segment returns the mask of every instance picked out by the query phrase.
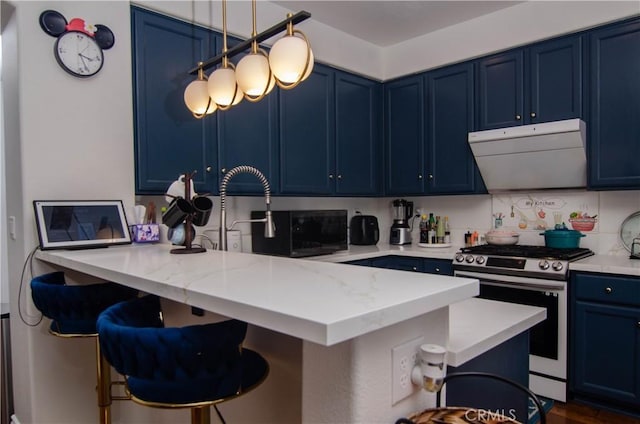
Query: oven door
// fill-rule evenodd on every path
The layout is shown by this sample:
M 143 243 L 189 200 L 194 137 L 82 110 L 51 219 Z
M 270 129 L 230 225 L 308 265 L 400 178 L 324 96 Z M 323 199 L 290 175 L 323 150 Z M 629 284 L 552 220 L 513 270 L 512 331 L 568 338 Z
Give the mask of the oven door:
M 530 329 L 530 371 L 535 374 L 548 376 L 554 379 L 566 380 L 567 330 L 567 309 L 566 282 L 524 277 L 490 274 L 479 272 L 455 271 L 454 276 L 476 278 L 480 281 L 480 297 L 495 300 L 513 303 L 517 303 L 547 308 L 547 319 Z

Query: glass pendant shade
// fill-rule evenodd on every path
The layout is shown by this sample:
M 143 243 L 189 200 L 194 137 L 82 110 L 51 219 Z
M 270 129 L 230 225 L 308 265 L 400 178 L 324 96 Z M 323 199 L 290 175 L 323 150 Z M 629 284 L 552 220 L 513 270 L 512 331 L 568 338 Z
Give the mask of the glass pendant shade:
M 278 40 L 273 46 L 269 55 L 269 62 L 272 72 L 278 80 L 286 84 L 293 84 L 300 81 L 303 76 L 310 74 L 313 63 L 311 51 L 306 40 L 294 33 L 293 35 L 287 35 Z M 305 67 L 309 60 L 309 65 L 305 73 Z
M 236 67 L 236 77 L 238 85 L 243 92 L 248 96 L 255 97 L 267 94 L 272 90 L 275 84 L 275 80 L 269 68 L 269 62 L 266 56 L 260 53 L 250 53 L 242 58 Z
M 188 109 L 195 115 L 204 115 L 213 113 L 217 108 L 216 104 L 210 99 L 207 80 L 198 79 L 191 82 L 186 88 L 184 94 L 184 101 Z
M 241 91 L 236 82 L 236 78 L 234 69 L 230 67 L 221 67 L 212 72 L 208 81 L 208 92 L 214 102 L 219 106 L 224 107 L 237 104 L 242 100 L 243 96 Z

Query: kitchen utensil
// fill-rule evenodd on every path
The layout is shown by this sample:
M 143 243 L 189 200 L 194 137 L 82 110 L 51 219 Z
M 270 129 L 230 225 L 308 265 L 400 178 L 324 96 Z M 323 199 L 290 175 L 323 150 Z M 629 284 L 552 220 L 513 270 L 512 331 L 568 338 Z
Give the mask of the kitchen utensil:
M 640 238 L 640 211 L 636 211 L 638 212 L 633 213 L 626 218 L 621 225 L 620 230 L 620 239 L 623 245 L 627 251 L 632 252 L 632 245 L 635 238 Z M 635 253 L 640 253 L 638 251 Z
M 192 204 L 188 201 L 180 197 L 173 199 L 173 200 L 165 212 L 162 217 L 163 223 L 170 228 L 174 228 L 181 224 L 186 218 L 188 214 L 193 213 L 193 208 Z
M 518 243 L 519 237 L 519 233 L 514 231 L 502 230 L 491 230 L 485 234 L 485 239 L 488 244 L 497 245 L 513 245 Z
M 212 211 L 213 203 L 209 197 L 203 196 L 197 196 L 192 199 L 192 204 L 194 212 L 192 223 L 196 226 L 205 226 L 208 222 Z
M 579 248 L 580 238 L 585 237 L 580 231 L 567 229 L 565 225 L 563 228 L 558 228 L 551 230 L 547 230 L 539 235 L 544 235 L 545 239 L 545 246 L 552 248 Z

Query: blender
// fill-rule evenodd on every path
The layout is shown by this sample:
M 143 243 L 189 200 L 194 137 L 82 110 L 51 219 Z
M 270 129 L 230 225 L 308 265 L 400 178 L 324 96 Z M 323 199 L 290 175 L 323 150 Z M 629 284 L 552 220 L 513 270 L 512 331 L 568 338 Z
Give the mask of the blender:
M 392 201 L 393 213 L 393 222 L 390 233 L 390 244 L 395 245 L 411 244 L 411 230 L 409 224 L 409 220 L 412 216 L 413 212 L 413 202 L 407 201 L 403 199 L 396 199 Z

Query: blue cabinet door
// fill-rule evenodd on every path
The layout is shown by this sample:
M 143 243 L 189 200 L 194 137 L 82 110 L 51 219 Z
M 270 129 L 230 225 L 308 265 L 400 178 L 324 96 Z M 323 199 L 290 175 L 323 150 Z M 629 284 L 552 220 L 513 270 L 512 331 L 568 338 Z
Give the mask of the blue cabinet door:
M 453 276 L 452 260 L 438 259 L 428 258 L 423 260 L 421 271 L 427 273 L 444 275 Z
M 279 90 L 279 118 L 280 126 L 279 147 L 280 175 L 280 194 L 328 195 L 333 192 L 335 176 L 333 168 L 334 160 L 334 73 L 329 67 L 316 63 L 309 78 L 291 90 Z
M 590 111 L 588 125 L 588 151 L 589 187 L 596 189 L 640 189 L 640 116 L 640 20 L 636 20 L 590 32 Z
M 428 106 L 426 152 L 428 194 L 449 194 L 478 192 L 484 188 L 472 153 L 468 143 L 468 132 L 473 130 L 474 108 L 474 77 L 473 66 L 470 62 L 445 68 L 427 74 L 427 92 Z
M 524 52 L 522 48 L 481 59 L 478 63 L 479 74 L 478 79 L 478 89 L 479 129 L 481 130 L 522 125 L 523 123 L 522 116 L 524 108 Z
M 583 80 L 582 76 L 583 52 L 583 36 L 572 36 L 537 44 L 528 49 L 530 61 L 529 71 L 530 91 L 529 99 L 526 103 L 528 108 L 524 112 L 525 123 L 547 122 L 566 119 L 583 117 Z
M 572 362 L 574 379 L 573 386 L 575 391 L 582 394 L 593 395 L 609 404 L 614 403 L 631 405 L 636 407 L 640 406 L 640 309 L 581 301 L 575 303 L 575 331 Z
M 335 140 L 336 146 L 335 169 L 335 193 L 339 195 L 378 195 L 381 191 L 381 183 L 383 174 L 381 156 L 381 133 L 382 129 L 381 112 L 381 83 L 358 76 L 340 71 L 335 72 L 335 111 L 336 119 Z
M 184 88 L 195 78 L 187 72 L 199 62 L 212 56 L 216 53 L 215 38 L 211 32 L 184 22 L 138 8 L 131 7 L 132 29 L 133 100 L 134 108 L 134 139 L 136 174 L 136 194 L 160 194 L 165 192 L 169 186 L 181 173 L 197 171 L 194 179 L 196 192 L 215 192 L 217 179 L 215 172 L 207 172 L 207 168 L 216 170 L 216 118 L 211 116 L 201 120 L 195 119 L 185 105 L 183 99 Z
M 385 191 L 386 195 L 400 195 L 423 194 L 425 187 L 424 180 L 424 79 L 422 75 L 415 75 L 386 83 L 384 89 L 385 117 L 385 147 L 386 175 Z
M 250 102 L 245 99 L 228 110 L 218 114 L 218 123 L 219 175 L 221 179 L 225 172 L 236 166 L 243 165 L 250 165 L 260 170 L 267 178 L 274 194 L 278 188 L 277 135 L 277 94 L 273 92 L 258 102 Z M 229 193 L 242 194 L 263 194 L 263 186 L 253 175 L 245 174 L 238 174 L 229 184 Z

